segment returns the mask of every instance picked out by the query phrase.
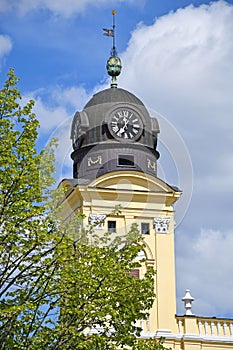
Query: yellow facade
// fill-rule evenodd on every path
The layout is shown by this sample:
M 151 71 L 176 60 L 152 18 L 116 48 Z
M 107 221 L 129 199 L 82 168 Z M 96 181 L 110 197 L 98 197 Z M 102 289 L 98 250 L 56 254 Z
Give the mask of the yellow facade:
M 182 194 L 178 189 L 170 186 L 157 177 L 157 163 L 159 156 L 157 145 L 159 130 L 158 120 L 150 115 L 143 103 L 134 95 L 128 91 L 118 87 L 116 78 L 121 72 L 121 61 L 116 55 L 116 51 L 114 46 L 107 64 L 108 73 L 112 78 L 111 87 L 95 94 L 87 103 L 82 111 L 75 114 L 71 129 L 73 169 L 73 180 L 63 180 L 61 184 L 65 189 L 65 198 L 62 216 L 67 219 L 77 211 L 85 214 L 84 225 L 99 223 L 103 219 L 103 224 L 94 225 L 97 233 L 105 232 L 113 230 L 119 235 L 124 235 L 129 231 L 132 224 L 136 223 L 144 236 L 146 264 L 140 270 L 141 275 L 148 265 L 153 265 L 156 271 L 155 286 L 156 297 L 148 319 L 141 324 L 143 330 L 141 338 L 155 338 L 166 337 L 165 345 L 174 350 L 186 350 L 233 349 L 233 320 L 197 317 L 192 315 L 186 303 L 186 316 L 176 316 L 176 302 L 174 236 L 175 223 L 173 206 Z M 115 207 L 121 205 L 121 212 L 113 214 Z
M 146 264 L 153 265 L 156 270 L 155 286 L 156 298 L 150 313 L 149 319 L 141 324 L 143 329 L 142 338 L 154 337 L 158 338 L 162 336 L 166 338 L 165 345 L 175 350 L 186 350 L 233 349 L 233 320 L 210 318 L 204 318 L 193 316 L 176 316 L 175 270 L 174 243 L 174 229 L 175 225 L 173 204 L 179 199 L 181 192 L 168 185 L 158 178 L 134 170 L 130 171 L 119 171 L 106 174 L 94 180 L 87 185 L 74 185 L 68 180 L 63 180 L 61 185 L 66 188 L 66 197 L 63 216 L 68 217 L 78 210 L 85 215 L 84 224 L 88 225 L 91 216 L 100 215 L 105 218 L 103 225 L 95 231 L 99 233 L 108 231 L 108 221 L 114 221 L 116 225 L 116 234 L 123 235 L 128 232 L 133 222 L 137 223 L 140 229 L 142 223 L 149 223 L 149 234 L 145 234 L 146 249 L 145 247 Z M 112 215 L 113 210 L 118 205 L 122 206 L 120 214 Z

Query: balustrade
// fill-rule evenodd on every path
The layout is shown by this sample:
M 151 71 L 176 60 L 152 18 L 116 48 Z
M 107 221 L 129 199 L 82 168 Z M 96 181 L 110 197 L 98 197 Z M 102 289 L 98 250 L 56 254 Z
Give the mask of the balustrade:
M 176 319 L 177 319 L 178 331 L 180 335 L 184 335 L 188 332 L 186 331 L 187 327 L 187 322 L 189 322 L 189 319 L 195 320 L 196 328 L 196 332 L 192 332 L 192 335 L 196 334 L 197 336 L 204 337 L 232 337 L 233 339 L 233 320 L 224 319 L 212 318 L 189 317 L 181 316 L 177 316 Z

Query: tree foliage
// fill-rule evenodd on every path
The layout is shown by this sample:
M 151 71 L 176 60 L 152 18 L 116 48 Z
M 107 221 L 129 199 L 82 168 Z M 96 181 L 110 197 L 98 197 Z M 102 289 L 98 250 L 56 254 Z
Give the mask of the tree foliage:
M 0 220 L 0 327 L 0 349 L 27 348 L 27 343 L 36 328 L 42 324 L 45 313 L 41 306 L 47 302 L 47 293 L 46 289 L 50 279 L 52 269 L 49 263 L 51 255 L 53 237 L 49 235 L 54 231 L 50 218 L 45 215 L 47 209 L 45 204 L 49 199 L 47 189 L 54 181 L 52 175 L 53 169 L 53 153 L 49 151 L 38 154 L 36 147 L 38 121 L 32 110 L 34 103 L 31 99 L 23 108 L 20 104 L 21 96 L 17 86 L 18 80 L 11 69 L 8 74 L 8 78 L 0 92 Z
M 154 299 L 154 270 L 148 269 L 144 278 L 140 279 L 131 276 L 130 271 L 136 267 L 140 267 L 142 262 L 137 260 L 138 253 L 143 247 L 143 242 L 135 226 L 127 236 L 114 238 L 107 234 L 101 237 L 94 234 L 92 227 L 82 229 L 79 222 L 83 218 L 75 214 L 73 220 L 64 222 L 58 215 L 59 209 L 54 206 L 54 198 L 49 190 L 54 183 L 52 175 L 54 168 L 53 147 L 49 147 L 39 153 L 36 147 L 38 122 L 32 110 L 34 103 L 31 99 L 25 106 L 21 106 L 21 96 L 17 86 L 17 78 L 11 68 L 3 88 L 0 92 L 0 275 L 0 346 L 2 350 L 22 349 L 26 350 L 75 349 L 79 350 L 100 349 L 116 349 L 120 347 L 130 346 L 135 350 L 163 349 L 163 345 L 154 341 L 137 342 L 136 338 L 140 335 L 141 330 L 135 320 L 146 319 Z

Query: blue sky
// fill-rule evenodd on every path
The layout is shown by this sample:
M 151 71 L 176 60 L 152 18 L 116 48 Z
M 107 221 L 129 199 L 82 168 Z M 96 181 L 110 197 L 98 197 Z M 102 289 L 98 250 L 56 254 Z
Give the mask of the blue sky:
M 233 263 L 232 259 L 233 243 L 232 214 L 233 164 L 233 123 L 232 119 L 233 101 L 233 1 L 135 0 L 33 0 L 0 0 L 0 83 L 5 82 L 8 69 L 12 66 L 20 79 L 20 87 L 24 102 L 33 97 L 36 102 L 35 110 L 41 125 L 38 147 L 43 147 L 52 136 L 59 136 L 60 146 L 57 155 L 57 179 L 73 176 L 70 158 L 71 146 L 69 138 L 70 125 L 75 111 L 82 110 L 85 104 L 95 91 L 105 88 L 109 83 L 105 68 L 111 47 L 111 39 L 103 36 L 102 27 L 111 27 L 112 19 L 111 10 L 116 8 L 116 37 L 118 53 L 123 63 L 123 70 L 119 80 L 120 86 L 136 94 L 146 105 L 152 114 L 158 117 L 161 131 L 159 146 L 161 157 L 159 161 L 159 176 L 169 183 L 180 187 L 184 192 L 183 197 L 177 205 L 176 254 L 177 294 L 177 313 L 184 313 L 180 300 L 184 295 L 185 289 L 189 288 L 196 299 L 193 311 L 200 315 L 233 317 L 232 287 Z

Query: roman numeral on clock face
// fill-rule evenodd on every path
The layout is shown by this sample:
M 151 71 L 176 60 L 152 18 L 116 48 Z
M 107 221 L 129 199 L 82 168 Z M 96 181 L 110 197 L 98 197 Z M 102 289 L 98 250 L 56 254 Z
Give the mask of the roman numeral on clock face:
M 114 125 L 112 128 L 112 129 L 116 134 L 118 130 L 119 130 L 117 126 L 118 125 Z

